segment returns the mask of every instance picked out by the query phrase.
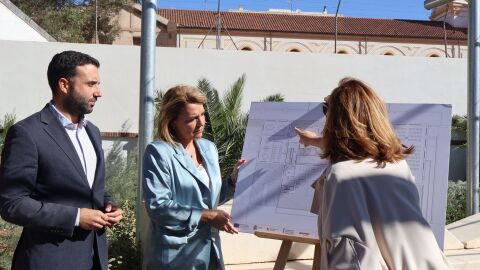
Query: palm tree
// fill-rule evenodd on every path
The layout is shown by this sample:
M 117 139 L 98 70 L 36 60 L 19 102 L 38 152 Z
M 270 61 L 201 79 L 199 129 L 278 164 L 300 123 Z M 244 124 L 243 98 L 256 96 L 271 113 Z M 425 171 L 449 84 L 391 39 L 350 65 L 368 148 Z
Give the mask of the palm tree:
M 218 91 L 214 88 L 208 80 L 203 78 L 198 81 L 197 86 L 207 97 L 207 101 L 205 105 L 206 117 L 206 125 L 204 129 L 204 137 L 214 142 L 218 149 L 221 172 L 223 177 L 228 176 L 236 162 L 241 156 L 248 118 L 248 113 L 243 113 L 241 109 L 244 88 L 246 80 L 245 74 L 236 80 L 224 94 L 221 98 Z M 284 101 L 283 95 L 279 94 L 274 94 L 263 99 L 263 101 L 278 102 Z M 164 93 L 158 90 L 156 99 L 157 105 L 157 111 Z
M 215 143 L 218 149 L 219 155 L 219 161 L 221 168 L 222 176 L 227 176 L 232 169 L 236 162 L 241 156 L 247 120 L 247 115 L 241 111 L 241 105 L 245 81 L 245 75 L 242 75 L 225 93 L 223 99 L 220 98 L 217 90 L 211 86 L 207 79 L 202 79 L 198 81 L 198 88 L 207 96 L 206 109 L 207 113 L 206 115 L 207 121 L 205 137 Z

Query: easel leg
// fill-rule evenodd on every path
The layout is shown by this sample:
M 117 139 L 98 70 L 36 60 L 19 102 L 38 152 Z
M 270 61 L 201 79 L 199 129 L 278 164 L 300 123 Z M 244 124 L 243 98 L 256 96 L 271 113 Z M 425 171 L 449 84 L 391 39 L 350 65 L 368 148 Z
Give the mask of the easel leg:
M 313 261 L 312 270 L 316 270 L 320 269 L 320 244 L 316 244 L 315 247 L 314 252 L 314 256 Z
M 292 241 L 284 240 L 283 239 L 277 258 L 274 268 L 274 270 L 284 270 L 287 262 L 289 253 L 292 245 Z

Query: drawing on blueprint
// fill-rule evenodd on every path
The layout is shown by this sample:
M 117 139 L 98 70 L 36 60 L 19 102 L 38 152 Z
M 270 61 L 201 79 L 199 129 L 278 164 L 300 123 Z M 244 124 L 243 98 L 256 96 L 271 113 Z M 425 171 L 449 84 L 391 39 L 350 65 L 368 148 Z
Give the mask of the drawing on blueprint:
M 324 124 L 324 116 L 320 103 L 252 103 L 242 156 L 249 161 L 240 171 L 232 212 L 235 224 L 241 231 L 251 233 L 258 229 L 317 237 L 316 216 L 309 212 L 314 191 L 311 185 L 328 165 L 327 161 L 320 159 L 320 149 L 313 147 L 305 147 L 299 143 L 293 128 L 307 129 L 320 134 Z M 388 104 L 389 115 L 396 132 L 403 144 L 415 146 L 415 152 L 407 158 L 419 192 L 422 211 L 425 217 L 430 223 L 439 243 L 443 243 L 443 236 L 447 186 L 450 131 L 451 107 L 447 105 Z

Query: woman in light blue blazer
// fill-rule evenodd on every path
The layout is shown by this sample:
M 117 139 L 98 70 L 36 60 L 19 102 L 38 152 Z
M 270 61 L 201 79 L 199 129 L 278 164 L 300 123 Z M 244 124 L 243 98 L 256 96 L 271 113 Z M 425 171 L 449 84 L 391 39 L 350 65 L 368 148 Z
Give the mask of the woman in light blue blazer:
M 143 156 L 143 192 L 146 206 L 151 222 L 145 250 L 146 269 L 169 270 L 194 270 L 224 269 L 219 234 L 219 230 L 233 234 L 238 232 L 232 224 L 230 215 L 224 211 L 216 209 L 218 205 L 224 203 L 233 196 L 239 166 L 245 161 L 239 160 L 230 177 L 222 181 L 219 166 L 217 149 L 214 143 L 202 138 L 205 121 L 204 105 L 206 98 L 197 88 L 185 85 L 179 85 L 168 90 L 163 98 L 157 121 L 157 140 L 148 145 Z

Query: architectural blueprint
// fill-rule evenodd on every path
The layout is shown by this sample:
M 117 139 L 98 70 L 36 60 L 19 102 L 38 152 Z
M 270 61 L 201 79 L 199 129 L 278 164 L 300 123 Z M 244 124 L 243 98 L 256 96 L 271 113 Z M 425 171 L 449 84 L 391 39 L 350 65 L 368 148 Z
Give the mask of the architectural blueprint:
M 314 190 L 311 186 L 328 164 L 326 160 L 321 160 L 319 149 L 314 147 L 305 147 L 299 143 L 299 138 L 294 131 L 295 127 L 321 133 L 325 121 L 321 103 L 297 103 L 292 102 L 266 103 L 252 103 L 242 155 L 248 161 L 240 171 L 233 203 L 232 214 L 235 225 L 241 232 L 252 233 L 256 230 L 265 230 L 290 234 L 317 237 L 317 216 L 309 212 Z M 420 202 L 423 215 L 431 225 L 440 246 L 443 246 L 446 199 L 448 183 L 448 167 L 450 143 L 451 105 L 415 104 L 387 104 L 390 119 L 403 145 L 415 145 L 415 153 L 408 157 L 407 161 L 415 178 L 420 197 Z

